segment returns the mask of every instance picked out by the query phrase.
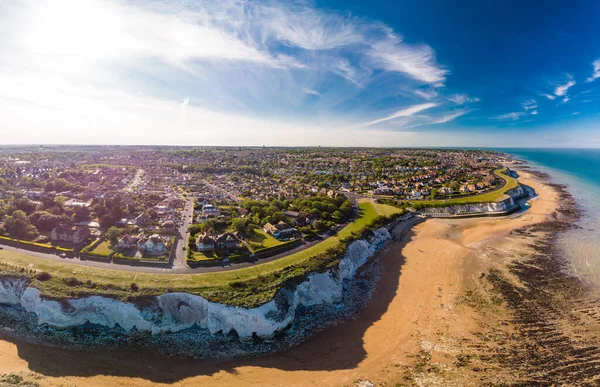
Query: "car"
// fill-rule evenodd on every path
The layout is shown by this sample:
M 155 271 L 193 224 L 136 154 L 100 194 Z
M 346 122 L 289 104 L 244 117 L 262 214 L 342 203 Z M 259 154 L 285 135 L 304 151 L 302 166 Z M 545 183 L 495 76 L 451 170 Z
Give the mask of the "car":
M 65 253 L 61 253 L 60 255 L 59 253 L 59 257 L 64 258 L 68 257 L 67 256 Z
M 0 245 L 0 250 L 3 250 L 5 248 L 1 246 Z

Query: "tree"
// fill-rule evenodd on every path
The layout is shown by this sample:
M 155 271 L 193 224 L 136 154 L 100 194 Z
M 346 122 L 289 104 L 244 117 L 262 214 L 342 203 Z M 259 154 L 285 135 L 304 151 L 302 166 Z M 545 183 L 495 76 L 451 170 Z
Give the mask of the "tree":
M 106 215 L 102 215 L 99 219 L 99 223 L 102 228 L 106 229 L 115 224 L 116 220 L 111 214 L 104 214 Z
M 62 216 L 55 215 L 46 211 L 37 211 L 28 216 L 28 222 L 33 225 L 39 230 L 51 230 L 56 227 L 60 224 L 62 220 Z
M 75 220 L 79 221 L 86 220 L 90 218 L 90 210 L 88 207 L 84 206 L 79 206 L 81 207 L 78 207 L 75 213 Z
M 27 217 L 24 211 L 20 210 L 15 210 L 13 214 L 6 217 L 4 226 L 6 231 L 12 236 L 17 238 L 32 239 L 39 235 L 38 231 L 35 226 L 28 223 Z
M 123 230 L 114 226 L 111 226 L 107 231 L 105 237 L 106 235 L 106 238 L 110 243 L 113 246 L 117 244 Z
M 245 220 L 240 218 L 238 218 L 233 220 L 231 226 L 234 231 L 237 231 L 243 234 L 247 234 L 247 224 Z

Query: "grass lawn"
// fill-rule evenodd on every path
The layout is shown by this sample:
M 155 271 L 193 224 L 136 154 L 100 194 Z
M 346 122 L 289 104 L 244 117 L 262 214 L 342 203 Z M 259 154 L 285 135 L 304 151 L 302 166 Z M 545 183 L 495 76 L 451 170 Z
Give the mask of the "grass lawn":
M 261 249 L 262 248 L 267 248 L 280 245 L 285 242 L 277 239 L 260 228 L 256 228 L 251 236 L 246 237 L 246 241 L 262 245 Z
M 374 203 L 375 208 L 377 209 L 382 216 L 389 216 L 397 213 L 402 212 L 402 210 L 396 207 L 390 205 L 378 203 Z M 368 199 L 363 199 L 366 200 Z
M 412 204 L 418 204 L 435 206 L 446 205 L 455 205 L 477 203 L 496 202 L 507 198 L 505 192 L 519 186 L 519 182 L 515 179 L 502 173 L 507 169 L 503 168 L 494 171 L 495 175 L 505 180 L 505 184 L 503 187 L 493 191 L 478 195 L 442 200 L 409 200 L 408 202 Z
M 38 273 L 42 271 L 50 273 L 52 278 L 46 281 L 33 280 L 32 285 L 41 290 L 43 295 L 51 298 L 78 297 L 94 294 L 99 294 L 124 299 L 133 296 L 143 296 L 158 295 L 168 291 L 182 291 L 202 295 L 214 301 L 220 301 L 235 305 L 246 306 L 255 306 L 270 300 L 286 278 L 275 273 L 290 266 L 300 264 L 331 247 L 338 246 L 344 238 L 372 223 L 379 216 L 371 202 L 360 203 L 361 214 L 356 219 L 337 234 L 307 249 L 267 263 L 235 270 L 197 274 L 164 274 L 132 272 L 97 268 L 71 264 L 66 261 L 53 261 L 4 250 L 0 251 L 0 262 L 10 265 L 0 266 L 0 275 L 18 275 L 20 268 L 35 269 Z M 76 287 L 69 286 L 64 280 L 73 277 L 85 284 L 88 280 L 93 283 L 93 287 L 88 288 L 84 285 Z M 229 285 L 245 281 L 251 282 L 253 287 L 241 290 L 234 289 Z M 285 273 L 288 277 L 302 273 L 302 268 L 294 268 Z M 131 283 L 137 283 L 139 291 L 132 293 Z M 265 282 L 266 275 L 275 280 Z
M 111 254 L 114 251 L 108 247 L 110 246 L 110 245 L 108 241 L 104 240 L 106 241 L 101 242 L 95 249 L 90 252 L 95 253 L 107 255 Z

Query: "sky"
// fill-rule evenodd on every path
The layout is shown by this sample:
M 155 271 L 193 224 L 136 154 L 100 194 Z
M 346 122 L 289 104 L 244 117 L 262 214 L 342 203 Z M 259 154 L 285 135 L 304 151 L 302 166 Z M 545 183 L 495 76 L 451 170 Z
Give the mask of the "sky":
M 537 1 L 395 0 L 244 1 L 240 0 L 174 0 L 150 1 L 98 0 L 4 0 L 0 2 L 0 144 L 108 144 L 322 146 L 600 147 L 600 1 Z

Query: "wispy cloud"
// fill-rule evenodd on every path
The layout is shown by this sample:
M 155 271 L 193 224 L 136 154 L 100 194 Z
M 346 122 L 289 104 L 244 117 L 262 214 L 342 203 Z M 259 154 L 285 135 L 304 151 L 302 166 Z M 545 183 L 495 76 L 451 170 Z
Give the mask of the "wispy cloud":
M 375 67 L 386 70 L 403 73 L 416 80 L 431 84 L 442 85 L 449 71 L 438 65 L 435 59 L 435 54 L 432 48 L 426 45 L 410 45 L 403 43 L 401 37 L 391 34 L 387 38 L 373 43 L 368 51 L 368 56 Z
M 361 127 L 367 127 L 379 124 L 380 123 L 392 120 L 403 117 L 410 117 L 422 111 L 433 108 L 439 105 L 435 103 L 425 103 L 423 104 L 415 105 L 398 111 L 392 114 L 379 119 L 373 120 L 361 125 Z
M 591 76 L 585 81 L 590 82 L 591 82 L 598 78 L 600 78 L 600 58 L 599 60 L 595 60 L 592 64 L 593 68 L 593 72 Z
M 493 117 L 494 119 L 501 120 L 517 120 L 522 116 L 528 114 L 525 112 L 512 112 L 510 113 L 504 114 Z
M 440 93 L 434 89 L 415 89 L 417 90 L 413 90 L 414 94 L 415 94 L 421 98 L 426 100 L 430 100 L 437 97 Z
M 555 96 L 547 93 L 543 93 L 542 96 L 543 96 L 550 100 L 553 100 L 557 97 Z
M 317 91 L 310 89 L 306 88 L 303 88 L 302 90 L 304 93 L 316 96 L 321 96 L 321 94 Z
M 203 132 L 202 114 L 217 127 L 230 128 L 224 117 L 236 117 L 236 131 L 260 124 L 272 128 L 284 118 L 301 127 L 312 127 L 319 118 L 327 117 L 327 127 L 342 127 L 349 122 L 363 122 L 358 117 L 371 117 L 400 97 L 406 98 L 404 105 L 413 106 L 363 125 L 369 126 L 403 117 L 415 121 L 428 119 L 414 117 L 417 112 L 439 106 L 440 115 L 428 120 L 432 123 L 461 116 L 451 110 L 479 100 L 460 93 L 446 97 L 444 86 L 450 71 L 437 60 L 435 51 L 426 44 L 412 44 L 383 23 L 328 9 L 317 9 L 311 2 L 274 0 L 266 2 L 178 0 L 144 2 L 123 0 L 89 0 L 74 2 L 67 0 L 9 0 L 0 6 L 0 47 L 11 55 L 0 55 L 0 98 L 3 102 L 0 126 L 39 130 L 34 134 L 51 136 L 45 128 L 63 128 L 52 135 L 67 139 L 84 136 L 82 129 L 112 125 L 116 128 L 130 128 L 136 138 L 144 136 L 147 128 L 168 127 L 175 124 L 189 131 L 188 136 Z M 39 115 L 41 105 L 49 111 Z M 151 109 L 156 116 L 147 113 Z
M 536 109 L 538 106 L 538 104 L 536 100 L 531 99 L 522 103 L 523 108 L 527 111 L 529 110 Z
M 562 96 L 566 95 L 566 94 L 570 88 L 576 84 L 576 81 L 570 76 L 568 76 L 568 81 L 565 83 L 556 87 L 554 91 L 555 96 Z
M 456 94 L 449 96 L 448 99 L 449 100 L 457 105 L 462 105 L 466 103 L 479 102 L 480 100 L 479 98 L 475 97 L 476 98 L 471 98 L 466 94 Z

